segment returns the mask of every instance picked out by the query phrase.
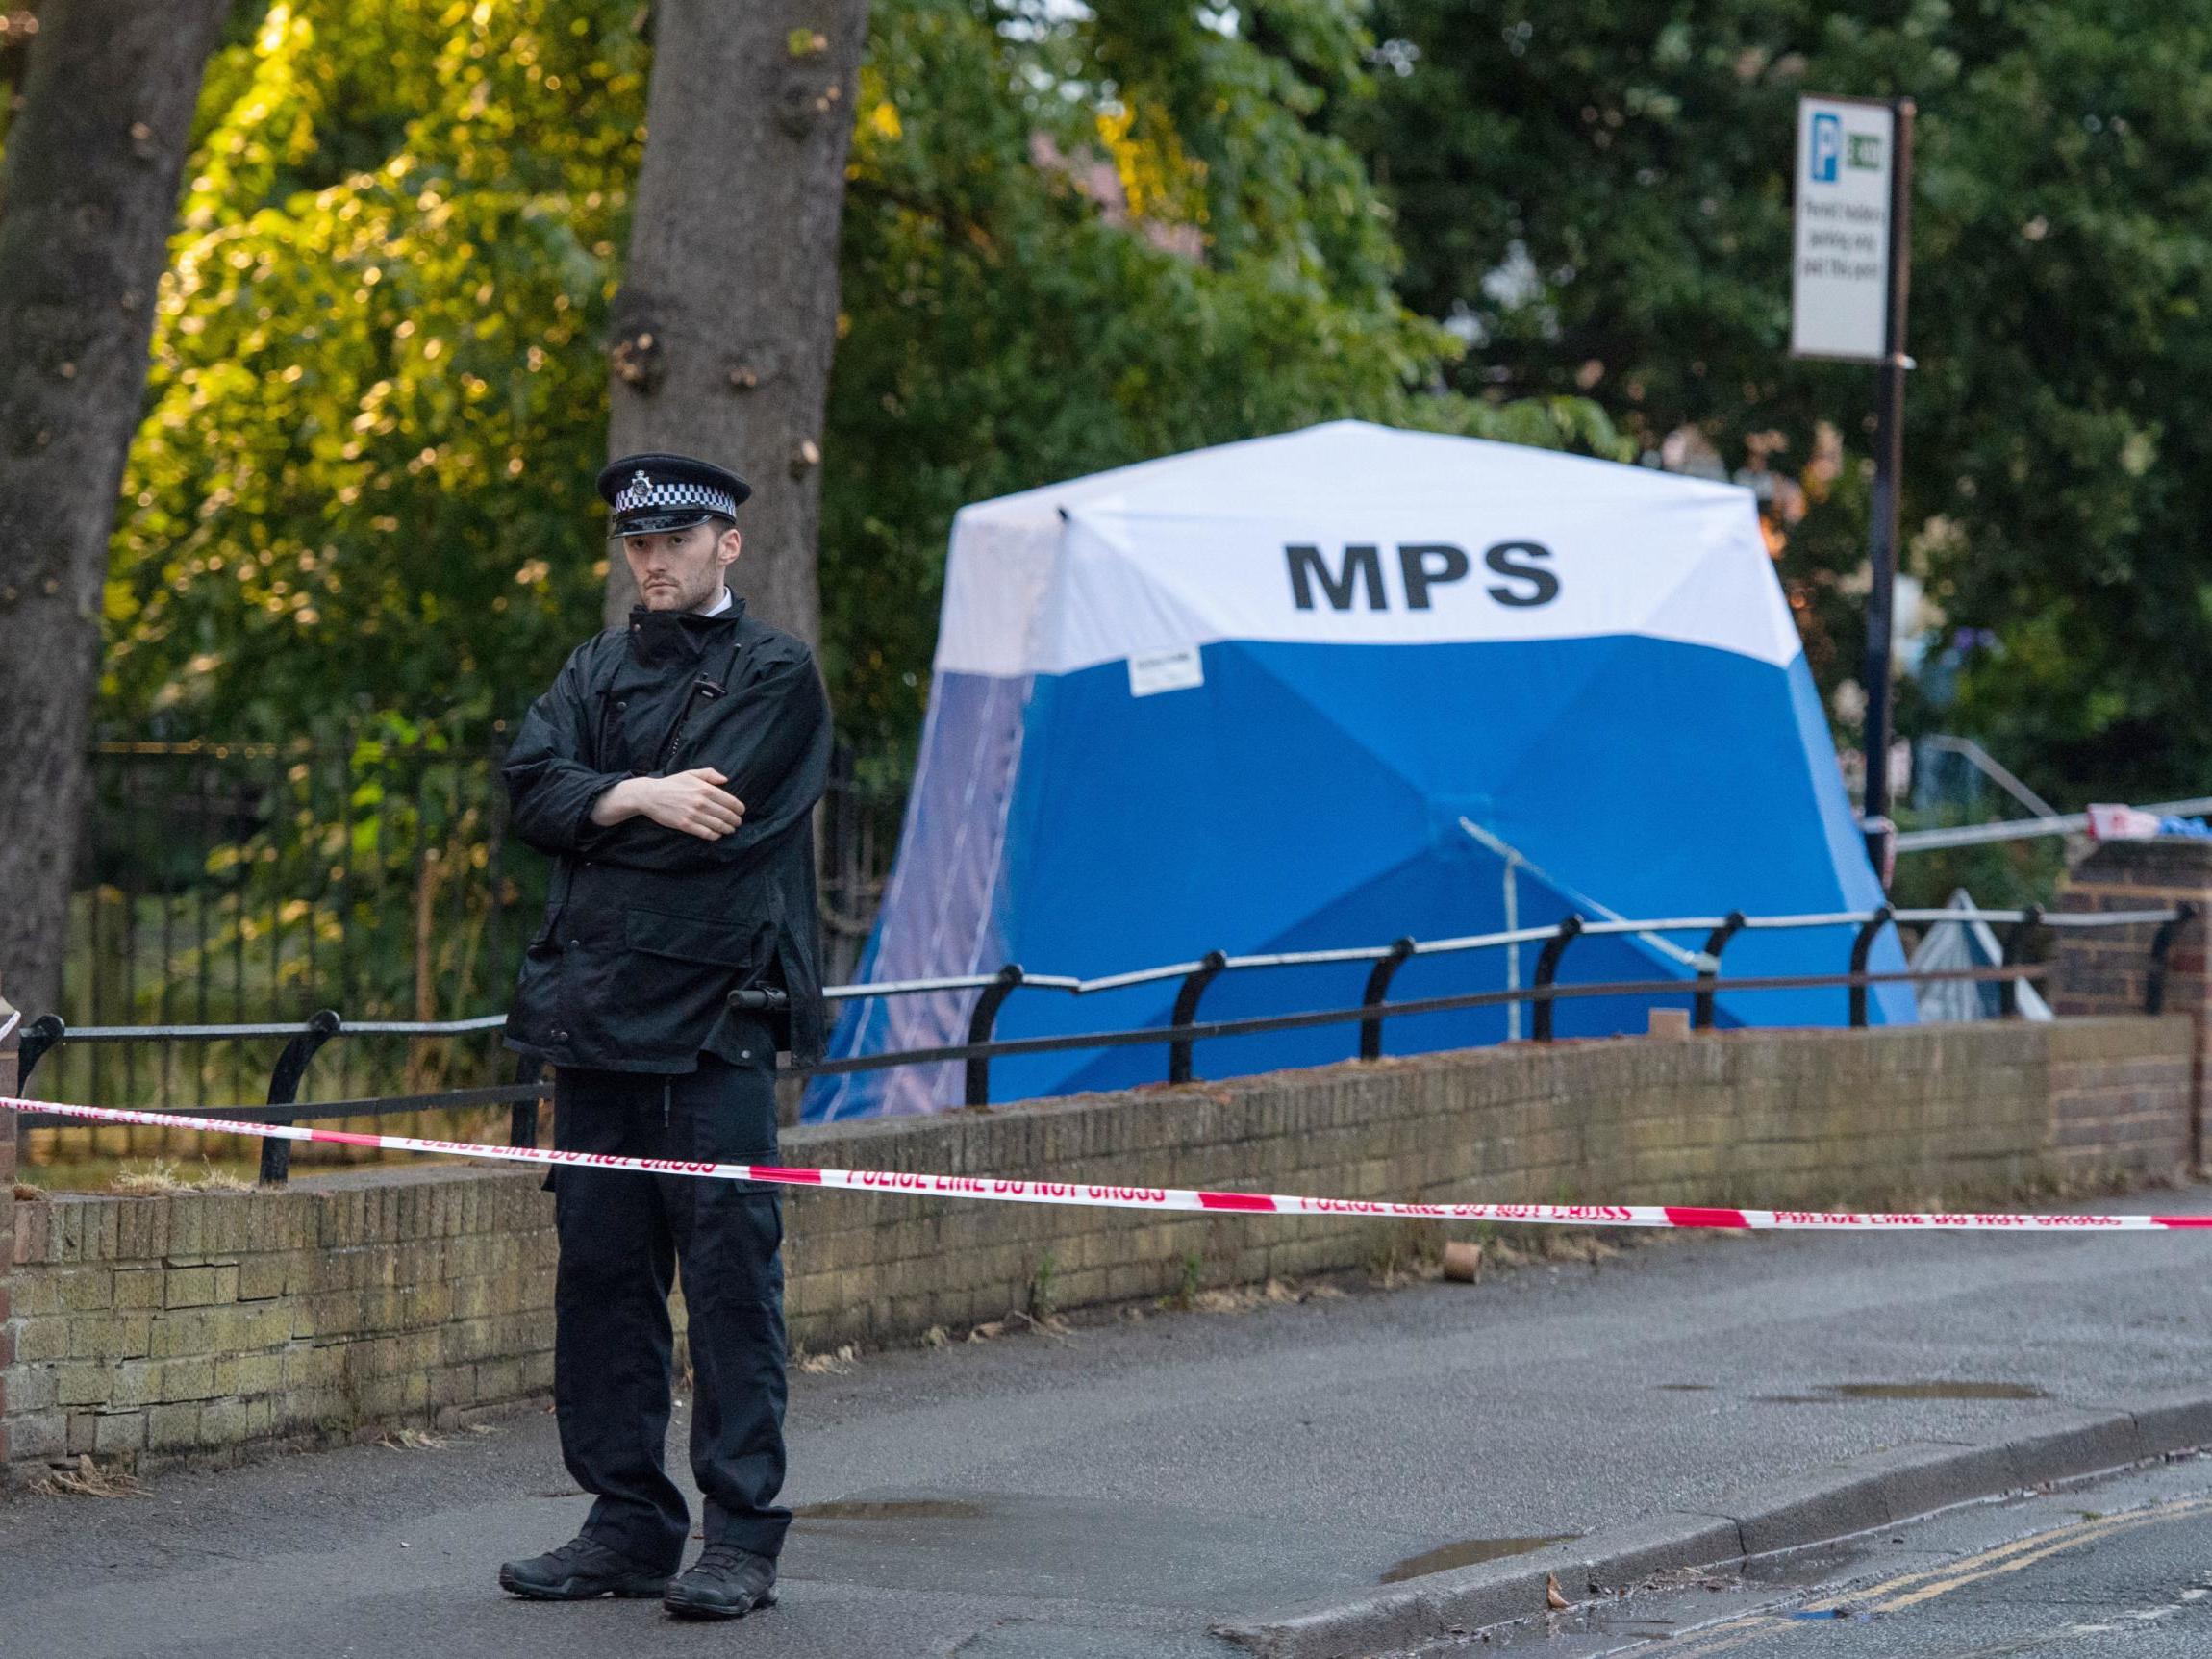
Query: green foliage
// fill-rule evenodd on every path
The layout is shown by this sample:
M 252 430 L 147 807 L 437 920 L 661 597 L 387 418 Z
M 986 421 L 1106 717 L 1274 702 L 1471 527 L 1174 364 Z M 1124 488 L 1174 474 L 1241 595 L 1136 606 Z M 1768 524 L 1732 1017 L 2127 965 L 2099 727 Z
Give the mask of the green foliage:
M 879 4 L 851 165 L 843 277 L 848 320 L 833 385 L 822 556 L 827 645 L 842 724 L 870 747 L 898 744 L 919 716 L 949 516 L 964 502 L 1172 451 L 1345 415 L 1607 449 L 1615 439 L 1581 399 L 1502 409 L 1427 391 L 1457 349 L 1443 332 L 1408 317 L 1389 288 L 1396 254 L 1355 156 L 1302 119 L 1335 85 L 1359 82 L 1357 33 L 1285 26 L 1297 59 L 1200 25 L 1188 7 L 1158 4 L 1099 8 L 1097 18 L 1005 31 L 991 9 L 952 0 Z M 1343 8 L 1296 4 L 1256 12 L 1265 25 Z
M 584 627 L 598 596 L 586 507 L 603 442 L 604 370 L 597 346 L 637 146 L 644 52 L 628 31 L 554 0 L 465 7 L 425 0 L 273 5 L 252 38 L 225 49 L 212 69 L 173 265 L 162 289 L 149 415 L 133 452 L 108 598 L 111 644 L 104 686 L 110 713 L 178 735 L 281 736 L 361 710 L 469 715 L 513 712 Z
M 175 264 L 162 293 L 150 414 L 134 453 L 111 586 L 106 713 L 138 731 L 275 738 L 382 710 L 418 718 L 513 715 L 594 621 L 604 566 L 590 486 L 604 445 L 604 328 L 641 142 L 647 51 L 633 0 L 292 0 L 244 21 L 212 68 Z M 842 724 L 883 767 L 904 750 L 921 710 L 948 518 L 963 502 L 1169 451 L 1349 415 L 1612 452 L 1619 440 L 1591 404 L 1567 396 L 1500 407 L 1444 389 L 1457 342 L 1398 305 L 1390 227 L 1356 154 L 1325 118 L 1366 89 L 1357 10 L 1335 0 L 1266 3 L 1234 34 L 1163 0 L 1073 15 L 1065 8 L 974 0 L 877 0 L 846 200 L 840 347 L 825 444 L 824 656 Z
M 1503 0 L 1378 0 L 1378 97 L 1345 118 L 1400 215 L 1408 300 L 1478 342 L 1455 371 L 1461 384 L 1536 394 L 1589 390 L 1646 444 L 1685 423 L 1702 429 L 1732 467 L 1760 434 L 1781 433 L 1792 465 L 1804 465 L 1823 419 L 1849 444 L 1837 510 L 1791 539 L 1783 572 L 1814 616 L 1808 642 L 1857 638 L 1834 590 L 1849 560 L 1873 390 L 1868 369 L 1787 360 L 1791 138 L 1799 92 L 1914 96 L 1919 112 L 1905 521 L 1911 558 L 1955 626 L 1997 630 L 2002 644 L 1969 664 L 1958 706 L 1926 716 L 1977 734 L 2040 789 L 2059 798 L 2191 792 L 2212 773 L 2212 553 L 2197 531 L 2212 509 L 2206 412 L 2212 252 L 2212 24 L 2199 11 L 2130 0 L 1849 0 L 1842 6 L 1802 0 L 1572 0 L 1538 9 Z M 1827 688 L 1856 672 L 1855 646 L 1816 661 Z
M 337 1007 L 348 1020 L 450 1018 L 499 1006 L 543 898 L 544 863 L 500 847 L 495 732 L 413 723 L 388 715 L 320 747 L 299 742 L 245 746 L 141 743 L 105 745 L 94 761 L 92 812 L 72 915 L 63 1017 L 73 1025 L 303 1019 L 319 1007 Z M 274 1048 L 257 1042 L 186 1044 L 173 1053 L 67 1043 L 54 1058 L 58 1087 L 138 1105 L 188 1097 L 221 1102 L 264 1083 Z M 344 1095 L 346 1077 L 400 1093 L 450 1078 L 493 1082 L 506 1070 L 494 1040 L 404 1044 L 350 1039 L 315 1072 L 324 1096 Z
M 1963 888 L 1983 907 L 1998 909 L 2053 904 L 2066 867 L 2066 843 L 2062 838 L 2049 837 L 1998 843 L 1917 852 L 1898 858 L 1890 901 L 1898 909 L 1937 908 L 1948 904 L 1952 893 Z M 1906 813 L 1906 828 L 1937 827 Z

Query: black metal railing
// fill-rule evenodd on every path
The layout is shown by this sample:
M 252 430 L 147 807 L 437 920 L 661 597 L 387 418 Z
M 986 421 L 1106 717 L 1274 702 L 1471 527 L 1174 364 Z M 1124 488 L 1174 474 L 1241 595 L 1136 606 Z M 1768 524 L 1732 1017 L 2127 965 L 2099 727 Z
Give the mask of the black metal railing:
M 547 864 L 513 846 L 499 767 L 512 734 L 501 720 L 425 726 L 381 719 L 286 743 L 210 741 L 96 742 L 88 758 L 90 803 L 54 1010 L 80 1026 L 247 1023 L 332 1005 L 363 1017 L 428 1021 L 448 1011 L 484 1007 L 512 984 L 542 900 Z M 838 743 L 817 823 L 817 888 L 827 975 L 839 979 L 854 972 L 873 921 L 904 811 L 904 786 L 897 774 L 857 764 L 849 743 Z M 79 1095 L 192 1107 L 240 1098 L 267 1073 L 270 1058 L 250 1045 L 206 1043 L 189 1051 L 94 1047 L 69 1058 L 67 1087 Z M 487 1083 L 497 1077 L 470 1054 L 440 1079 L 426 1076 L 422 1053 L 343 1044 L 317 1068 L 345 1093 L 415 1092 L 434 1082 Z
M 1716 1022 L 1718 994 L 1790 989 L 1847 988 L 1849 1025 L 1868 1024 L 1867 990 L 1873 985 L 1993 981 L 1999 986 L 2000 1013 L 2018 1013 L 2011 986 L 2045 975 L 2021 956 L 2038 928 L 2080 929 L 2158 924 L 2150 948 L 2147 1013 L 2163 1008 L 2166 961 L 2175 931 L 2196 914 L 2193 906 L 2156 911 L 2047 914 L 2042 910 L 1892 910 L 1775 917 L 1675 917 L 1643 921 L 1571 914 L 1555 924 L 1428 942 L 1401 939 L 1388 945 L 1241 956 L 1214 952 L 1198 960 L 1087 980 L 1031 973 L 1013 964 L 992 973 L 832 988 L 832 1000 L 979 990 L 965 1044 L 822 1062 L 811 1068 L 815 1075 L 967 1059 L 966 1104 L 987 1104 L 990 1057 L 1147 1041 L 1169 1044 L 1169 1082 L 1192 1080 L 1192 1044 L 1200 1039 L 1355 1020 L 1360 1024 L 1359 1058 L 1379 1058 L 1385 1018 L 1528 1004 L 1534 1040 L 1553 1041 L 1552 1009 L 1558 1000 L 1596 995 L 1692 995 L 1694 1028 L 1708 1029 Z M 996 1017 L 1015 990 L 1051 991 L 1079 996 L 1169 980 L 1180 980 L 1170 1025 L 1131 1032 L 1021 1040 L 1018 1046 L 990 1041 Z M 1222 972 L 1358 963 L 1373 963 L 1362 1001 L 1354 1008 L 1201 1025 L 1194 1023 L 1200 994 Z M 1882 931 L 1897 925 L 1934 925 L 1945 921 L 2007 925 L 2004 963 L 1988 968 L 1869 974 L 1866 965 Z M 1528 987 L 1393 1004 L 1388 992 L 1397 969 L 1410 958 L 1541 944 Z M 1853 926 L 1849 970 L 1841 974 L 1721 980 L 1722 953 L 1742 932 L 1797 930 Z M 1556 982 L 1567 950 L 1578 938 L 1640 936 L 1696 972 L 1696 981 L 1611 982 L 1563 988 Z M 1706 932 L 1703 950 L 1692 952 L 1660 937 L 1667 932 Z
M 1429 942 L 1401 938 L 1387 945 L 1239 956 L 1214 951 L 1199 959 L 1091 979 L 1036 974 L 1011 963 L 993 972 L 829 988 L 831 1000 L 975 991 L 964 1043 L 826 1060 L 789 1070 L 799 1077 L 831 1075 L 964 1061 L 966 1104 L 988 1105 L 992 1060 L 1061 1051 L 1166 1044 L 1169 1082 L 1193 1082 L 1198 1042 L 1357 1023 L 1359 1059 L 1380 1058 L 1384 1020 L 1487 1008 L 1528 1006 L 1535 1041 L 1553 1041 L 1552 1012 L 1559 1001 L 1606 996 L 1692 996 L 1694 1028 L 1713 1027 L 1718 994 L 1845 988 L 1850 1026 L 1868 1025 L 1868 989 L 1894 984 L 1995 983 L 2001 1016 L 2018 1016 L 2017 985 L 2048 978 L 2049 968 L 2028 958 L 2040 931 L 2155 925 L 2148 955 L 2144 1011 L 2163 1012 L 2171 945 L 2197 910 L 2185 905 L 2140 912 L 2048 913 L 2042 910 L 1895 910 L 1778 917 L 1673 917 L 1647 921 L 1571 915 L 1555 924 Z M 346 1020 L 332 1009 L 300 1023 L 70 1027 L 49 1014 L 22 1031 L 18 1066 L 21 1091 L 44 1057 L 62 1044 L 285 1039 L 264 1104 L 200 1111 L 223 1121 L 285 1122 L 508 1103 L 510 1145 L 535 1144 L 539 1105 L 550 1090 L 536 1060 L 522 1059 L 511 1085 L 309 1103 L 296 1098 L 311 1062 L 325 1045 L 342 1037 L 452 1038 L 500 1030 L 505 1015 L 443 1021 Z M 1167 981 L 1178 982 L 1169 1025 L 1008 1040 L 992 1036 L 997 1017 L 1016 991 L 1039 991 L 1080 996 Z M 1223 973 L 1371 962 L 1361 1002 L 1351 1006 L 1208 1021 L 1196 1018 L 1204 991 Z M 1989 967 L 1877 973 L 1866 969 L 1873 946 L 1885 928 L 1974 921 L 2006 927 L 2001 963 Z M 1393 1002 L 1388 994 L 1396 970 L 1413 958 L 1530 945 L 1542 944 L 1529 985 Z M 1848 972 L 1721 978 L 1722 954 L 1742 932 L 1852 927 Z M 1697 978 L 1560 984 L 1557 973 L 1568 949 L 1578 938 L 1638 936 L 1695 971 Z M 264 1141 L 260 1178 L 272 1186 L 288 1179 L 289 1142 Z M 778 1004 L 782 993 L 753 990 L 732 993 L 736 1005 L 756 1009 Z M 19 1116 L 21 1128 L 72 1125 L 76 1120 L 31 1111 Z M 1661 937 L 1667 932 L 1706 934 L 1702 950 L 1689 951 Z

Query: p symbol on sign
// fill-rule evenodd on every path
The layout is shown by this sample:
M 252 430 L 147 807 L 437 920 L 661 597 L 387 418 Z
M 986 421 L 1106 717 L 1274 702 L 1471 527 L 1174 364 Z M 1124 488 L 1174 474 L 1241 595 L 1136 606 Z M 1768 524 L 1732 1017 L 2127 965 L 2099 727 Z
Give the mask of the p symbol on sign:
M 1843 135 L 1840 117 L 1834 113 L 1819 113 L 1813 116 L 1810 139 L 1810 177 L 1813 182 L 1833 183 L 1838 181 L 1843 146 Z

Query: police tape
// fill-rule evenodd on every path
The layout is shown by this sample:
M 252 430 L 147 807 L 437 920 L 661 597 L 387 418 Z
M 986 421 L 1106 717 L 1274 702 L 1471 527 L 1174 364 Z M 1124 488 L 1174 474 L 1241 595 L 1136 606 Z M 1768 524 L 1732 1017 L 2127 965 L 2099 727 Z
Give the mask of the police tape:
M 193 1116 L 0 1097 L 0 1107 L 116 1124 L 149 1126 L 565 1168 L 622 1170 L 822 1190 L 1132 1210 L 1323 1216 L 1594 1227 L 1791 1231 L 2036 1232 L 2151 1232 L 2212 1228 L 2212 1216 L 1965 1213 L 1863 1213 L 1766 1210 L 1701 1206 L 1405 1202 L 873 1170 L 697 1162 L 417 1138 L 210 1119 Z

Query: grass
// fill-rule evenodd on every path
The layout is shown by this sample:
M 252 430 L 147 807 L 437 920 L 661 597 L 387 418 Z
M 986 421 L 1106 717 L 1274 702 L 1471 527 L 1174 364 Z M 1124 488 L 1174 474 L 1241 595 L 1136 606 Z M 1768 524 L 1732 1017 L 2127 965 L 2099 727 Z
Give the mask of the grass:
M 116 1193 L 140 1194 L 183 1191 L 244 1192 L 253 1190 L 258 1172 L 258 1160 L 209 1158 L 195 1160 L 97 1158 L 38 1165 L 23 1172 L 36 1177 L 35 1195 L 42 1198 L 57 1193 Z
M 88 1131 L 32 1130 L 18 1175 L 53 1192 L 156 1192 L 181 1189 L 246 1190 L 258 1179 L 261 1142 L 243 1137 L 197 1136 L 182 1131 L 146 1131 L 155 1136 L 170 1135 L 165 1144 L 90 1149 Z M 381 1118 L 339 1120 L 342 1126 L 385 1133 L 505 1144 L 508 1131 L 508 1108 L 501 1106 L 402 1113 Z M 289 1166 L 294 1177 L 372 1164 L 388 1167 L 454 1162 L 451 1158 L 306 1143 L 295 1144 Z M 143 1184 L 147 1176 L 167 1167 L 176 1175 L 176 1188 Z M 63 1135 L 82 1137 L 70 1143 L 57 1139 Z M 224 1178 L 241 1185 L 225 1188 Z
M 1181 1280 L 1177 1290 L 1166 1301 L 1179 1311 L 1188 1311 L 1194 1306 L 1200 1288 L 1203 1261 L 1196 1252 L 1186 1252 L 1181 1259 Z
M 217 1169 L 209 1159 L 201 1159 L 202 1169 L 180 1171 L 177 1162 L 169 1160 L 151 1160 L 144 1167 L 121 1166 L 112 1178 L 111 1189 L 121 1194 L 143 1194 L 194 1191 L 238 1193 L 254 1191 L 255 1181 L 228 1169 Z
M 1040 1261 L 1032 1276 L 1028 1293 L 1027 1312 L 1037 1320 L 1048 1321 L 1053 1318 L 1057 1305 L 1055 1293 L 1056 1264 L 1053 1256 L 1047 1252 Z

